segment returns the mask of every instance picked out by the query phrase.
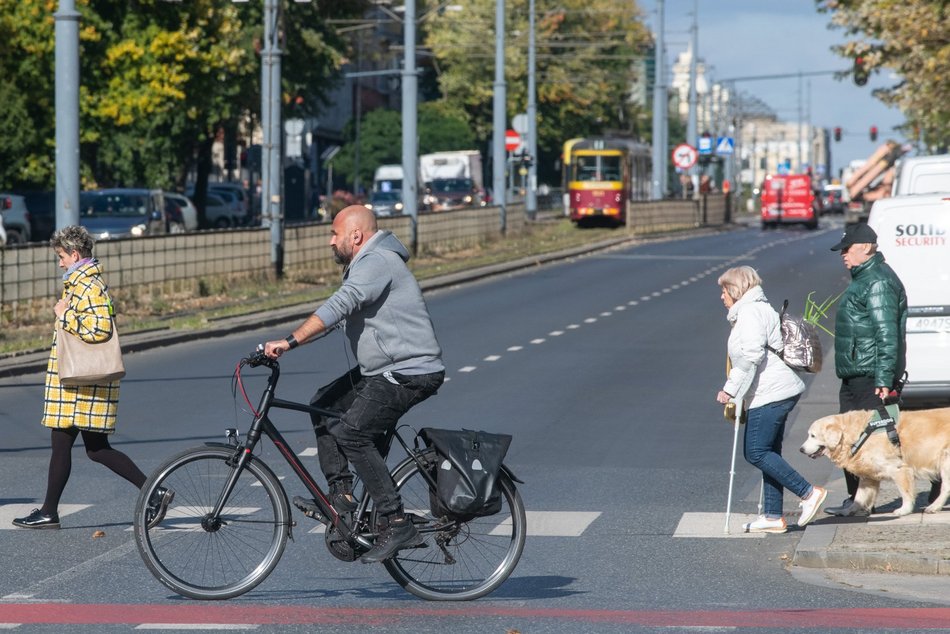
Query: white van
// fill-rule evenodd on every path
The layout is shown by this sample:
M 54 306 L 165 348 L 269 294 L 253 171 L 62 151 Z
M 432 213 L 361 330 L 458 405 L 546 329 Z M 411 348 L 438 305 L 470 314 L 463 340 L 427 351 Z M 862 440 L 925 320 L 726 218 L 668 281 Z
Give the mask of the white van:
M 897 166 L 896 175 L 892 188 L 892 196 L 900 196 L 914 194 L 926 194 L 950 192 L 950 154 L 922 156 L 911 157 L 902 159 Z
M 879 250 L 904 284 L 908 299 L 907 346 L 907 362 L 908 382 L 904 391 L 904 400 L 950 407 L 950 194 L 893 197 L 876 201 L 871 208 L 868 224 L 877 232 Z

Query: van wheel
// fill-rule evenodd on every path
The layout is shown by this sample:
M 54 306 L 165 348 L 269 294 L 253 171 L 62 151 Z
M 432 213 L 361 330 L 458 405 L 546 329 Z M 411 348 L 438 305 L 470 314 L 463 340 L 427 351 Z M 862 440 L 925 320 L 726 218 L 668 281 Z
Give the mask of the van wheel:
M 25 242 L 19 230 L 7 228 L 7 245 L 21 244 Z
M 215 221 L 214 226 L 221 229 L 228 228 L 232 225 L 229 219 L 225 217 L 220 217 Z
M 809 230 L 817 230 L 819 225 L 817 219 L 814 219 L 816 220 L 805 223 L 806 228 Z
M 773 223 L 763 221 L 761 224 L 761 227 L 763 231 L 768 230 L 774 227 Z

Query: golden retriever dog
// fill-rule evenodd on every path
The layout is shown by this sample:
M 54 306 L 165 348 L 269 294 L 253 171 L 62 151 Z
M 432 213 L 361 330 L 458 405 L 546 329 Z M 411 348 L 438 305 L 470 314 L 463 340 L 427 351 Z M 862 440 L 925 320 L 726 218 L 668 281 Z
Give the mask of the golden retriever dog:
M 943 478 L 939 497 L 923 510 L 928 513 L 934 513 L 941 510 L 950 496 L 950 408 L 915 411 L 902 411 L 898 419 L 897 429 L 901 444 L 899 449 L 892 444 L 883 430 L 872 433 L 855 455 L 851 456 L 851 446 L 859 437 L 873 415 L 873 411 L 856 411 L 824 417 L 811 424 L 806 441 L 800 447 L 801 452 L 813 458 L 825 455 L 834 463 L 859 477 L 860 481 L 854 500 L 844 515 L 854 515 L 863 510 L 868 512 L 873 508 L 881 480 L 889 479 L 894 481 L 902 497 L 902 504 L 893 514 L 900 516 L 914 512 L 915 477 L 931 480 Z

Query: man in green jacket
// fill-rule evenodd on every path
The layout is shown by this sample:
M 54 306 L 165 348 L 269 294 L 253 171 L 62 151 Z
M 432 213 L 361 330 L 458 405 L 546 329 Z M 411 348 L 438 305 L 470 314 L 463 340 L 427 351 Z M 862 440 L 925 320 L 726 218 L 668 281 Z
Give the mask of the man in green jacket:
M 840 412 L 877 409 L 897 386 L 905 371 L 906 345 L 907 299 L 903 283 L 877 250 L 877 234 L 866 223 L 847 226 L 841 240 L 830 250 L 840 251 L 844 265 L 851 273 L 851 281 L 840 299 L 835 326 L 835 372 L 842 381 L 839 396 Z M 848 513 L 858 487 L 859 478 L 845 470 L 846 485 L 850 497 L 839 507 L 825 508 L 826 513 L 841 515 Z M 869 510 L 855 510 L 867 514 Z

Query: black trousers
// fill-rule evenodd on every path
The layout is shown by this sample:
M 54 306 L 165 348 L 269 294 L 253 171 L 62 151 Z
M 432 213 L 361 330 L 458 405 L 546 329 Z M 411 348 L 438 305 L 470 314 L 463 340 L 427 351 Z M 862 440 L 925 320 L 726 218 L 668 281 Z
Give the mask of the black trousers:
M 875 393 L 874 377 L 857 377 L 843 380 L 839 392 L 839 413 L 857 410 L 874 410 L 881 405 L 881 400 Z M 859 478 L 846 470 L 843 470 L 849 496 L 853 499 L 859 485 Z M 938 479 L 932 483 L 929 502 L 935 500 L 942 482 Z

